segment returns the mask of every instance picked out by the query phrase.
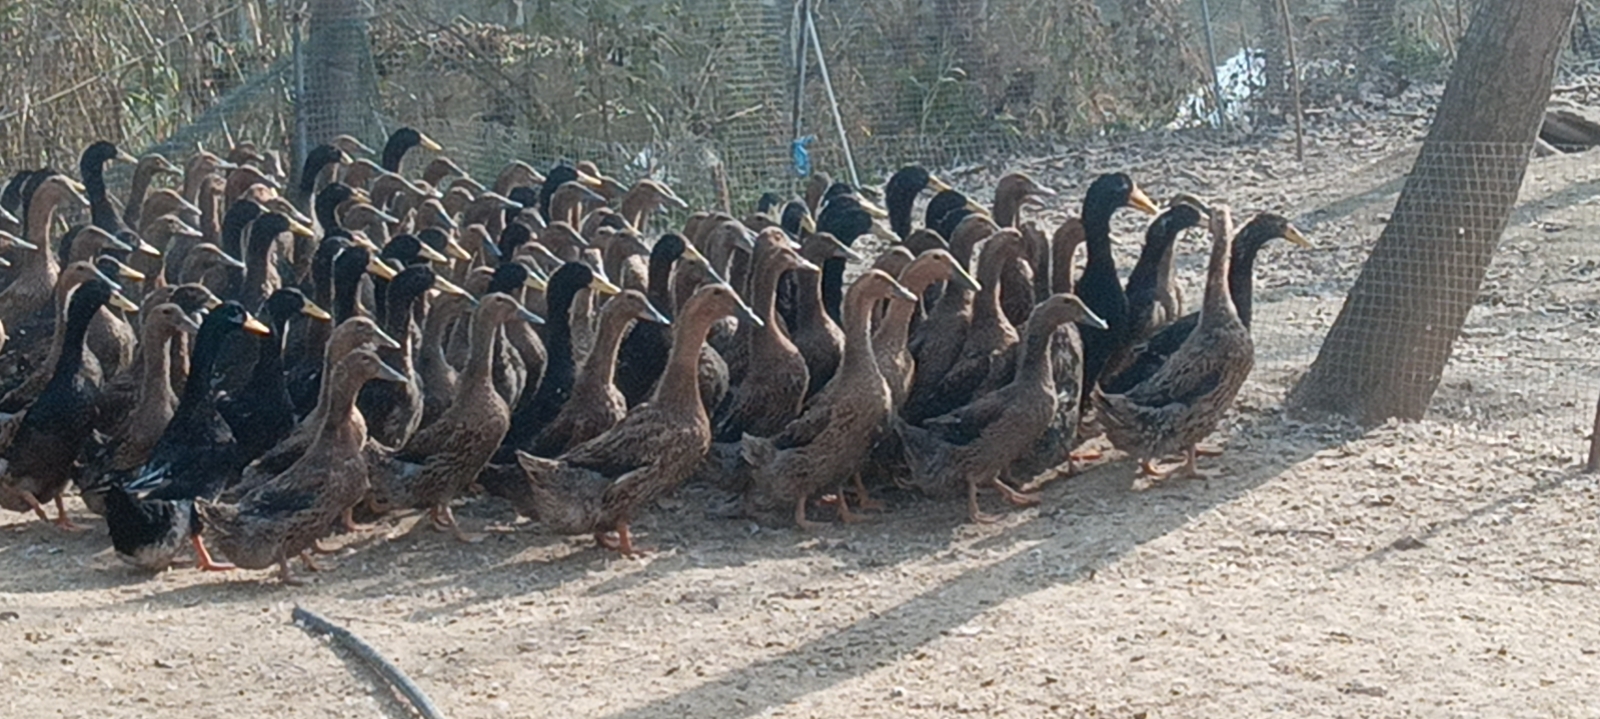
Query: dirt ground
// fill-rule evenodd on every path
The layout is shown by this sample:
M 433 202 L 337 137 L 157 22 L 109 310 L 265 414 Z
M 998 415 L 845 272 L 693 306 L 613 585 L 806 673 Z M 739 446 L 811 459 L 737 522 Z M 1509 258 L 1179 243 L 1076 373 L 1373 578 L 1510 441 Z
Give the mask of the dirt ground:
M 1352 116 L 1314 131 L 1303 167 L 1283 138 L 1239 144 L 1190 136 L 1152 137 L 949 174 L 957 186 L 988 192 L 996 170 L 1024 167 L 1064 192 L 1045 220 L 1076 204 L 1092 172 L 1124 168 L 1158 198 L 1189 190 L 1229 201 L 1242 216 L 1269 208 L 1290 213 L 1318 246 L 1309 251 L 1271 245 L 1258 268 L 1257 367 L 1220 442 L 1227 454 L 1201 463 L 1210 480 L 1137 484 L 1131 462 L 1117 460 L 1047 486 L 1045 503 L 987 527 L 966 524 L 964 507 L 883 490 L 890 509 L 870 523 L 807 533 L 706 516 L 710 492 L 691 486 L 636 525 L 655 555 L 621 560 L 584 540 L 542 536 L 532 524 L 462 547 L 406 517 L 346 538 L 307 588 L 283 588 L 263 573 L 138 575 L 111 556 L 102 522 L 77 508 L 94 531 L 68 536 L 21 514 L 0 519 L 0 715 L 19 717 L 361 717 L 406 715 L 358 662 L 289 623 L 291 607 L 302 604 L 354 630 L 410 674 L 450 717 L 942 717 L 951 715 L 1105 717 L 1323 716 L 1600 717 L 1600 611 L 1595 478 L 1578 472 L 1597 387 L 1600 302 L 1589 288 L 1600 271 L 1592 239 L 1600 228 L 1600 166 L 1592 154 L 1534 160 L 1521 203 L 1427 421 L 1364 431 L 1289 421 L 1278 408 L 1290 384 L 1308 365 L 1382 223 L 1423 130 L 1421 122 Z M 1181 245 L 1188 298 L 1197 303 L 1204 245 L 1198 234 Z M 460 510 L 468 526 L 513 521 L 504 506 L 482 499 Z M 1139 220 L 1119 220 L 1125 269 L 1138 249 Z

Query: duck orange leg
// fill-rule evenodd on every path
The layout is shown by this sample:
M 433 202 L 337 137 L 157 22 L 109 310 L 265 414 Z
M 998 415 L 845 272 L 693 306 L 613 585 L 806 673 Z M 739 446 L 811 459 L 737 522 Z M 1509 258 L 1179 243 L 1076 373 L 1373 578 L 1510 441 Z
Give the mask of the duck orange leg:
M 289 565 L 288 558 L 284 557 L 279 559 L 279 576 L 280 580 L 284 585 L 291 586 L 303 586 L 305 582 L 293 575 Z
M 54 521 L 55 526 L 65 531 L 74 532 L 85 531 L 89 528 L 74 523 L 67 514 L 64 504 L 64 497 L 58 495 L 54 501 L 57 511 L 57 517 Z
M 991 482 L 1007 502 L 1019 507 L 1034 506 L 1040 504 L 1042 500 L 1040 494 L 1021 492 L 1013 488 L 1001 478 L 997 477 Z
M 858 471 L 853 477 L 853 485 L 857 500 L 857 507 L 863 511 L 884 511 L 886 507 L 883 502 L 872 498 L 864 485 L 861 475 Z M 841 493 L 841 515 L 848 511 L 847 506 L 843 501 L 843 497 Z
M 19 490 L 19 494 L 41 521 L 50 521 L 48 513 L 33 493 L 25 490 Z
M 315 572 L 322 572 L 321 566 L 316 563 L 311 553 L 307 550 L 302 550 L 299 555 L 299 558 L 308 571 Z
M 346 532 L 355 533 L 371 531 L 375 526 L 356 523 L 353 517 L 353 507 L 348 507 L 341 512 L 341 523 Z
M 487 535 L 478 533 L 469 533 L 463 530 L 454 516 L 452 510 L 447 503 L 435 506 L 430 512 L 434 527 L 441 531 L 449 530 L 456 540 L 465 543 L 479 543 L 485 540 Z
M 807 496 L 801 495 L 797 499 L 794 511 L 794 519 L 797 525 L 801 530 L 808 531 L 812 531 L 820 528 L 820 525 L 807 519 L 806 512 Z
M 1000 517 L 983 512 L 980 508 L 978 497 L 978 481 L 968 480 L 968 489 L 969 518 L 972 522 L 982 524 L 990 524 L 999 521 Z
M 629 522 L 623 521 L 617 524 L 616 532 L 617 540 L 616 550 L 623 556 L 633 558 L 640 557 L 652 551 L 647 548 L 634 546 Z
M 841 491 L 837 494 L 825 496 L 820 502 L 825 505 L 838 504 L 839 520 L 846 524 L 855 524 L 870 521 L 869 517 L 853 512 L 849 506 L 846 494 L 841 487 Z
M 191 535 L 190 540 L 196 556 L 196 568 L 202 571 L 227 571 L 237 569 L 235 565 L 228 563 L 215 561 L 208 550 L 199 534 Z

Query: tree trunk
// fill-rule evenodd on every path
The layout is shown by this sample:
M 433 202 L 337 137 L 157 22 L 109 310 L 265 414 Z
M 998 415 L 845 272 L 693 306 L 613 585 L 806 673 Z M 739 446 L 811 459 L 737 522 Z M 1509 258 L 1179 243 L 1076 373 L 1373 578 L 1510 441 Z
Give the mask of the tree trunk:
M 1348 28 L 1351 46 L 1358 49 L 1361 60 L 1370 66 L 1378 64 L 1395 38 L 1398 4 L 1397 0 L 1352 0 L 1349 11 L 1350 21 Z
M 1550 94 L 1555 66 L 1578 0 L 1522 0 L 1481 3 L 1462 42 L 1458 61 L 1438 107 L 1436 117 L 1394 211 L 1307 375 L 1290 393 L 1287 407 L 1300 414 L 1342 414 L 1372 425 L 1388 418 L 1419 419 L 1424 415 L 1513 208 Z
M 305 109 L 300 116 L 306 124 L 306 136 L 312 146 L 323 143 L 340 134 L 349 134 L 373 142 L 378 140 L 376 76 L 371 51 L 368 21 L 374 11 L 370 0 L 309 0 L 309 32 L 305 48 L 306 62 Z

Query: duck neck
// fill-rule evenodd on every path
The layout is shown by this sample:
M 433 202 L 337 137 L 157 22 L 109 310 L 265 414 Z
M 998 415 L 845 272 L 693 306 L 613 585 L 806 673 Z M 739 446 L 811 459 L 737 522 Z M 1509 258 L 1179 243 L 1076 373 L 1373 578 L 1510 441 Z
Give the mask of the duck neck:
M 1045 317 L 1036 318 L 1030 317 L 1014 381 L 1024 382 L 1045 388 L 1048 392 L 1053 394 L 1055 385 L 1050 355 L 1052 338 L 1059 323 L 1045 321 Z
M 715 318 L 705 313 L 682 312 L 672 326 L 672 343 L 666 366 L 650 401 L 655 406 L 664 408 L 669 416 L 697 416 L 706 421 L 700 393 L 698 373 L 701 350 Z
M 671 277 L 674 264 L 679 257 L 663 254 L 658 256 L 653 254 L 649 260 L 647 297 L 656 308 L 670 318 L 674 312 L 671 288 Z
M 1098 204 L 1093 204 L 1086 207 L 1082 220 L 1088 256 L 1086 272 L 1090 266 L 1100 271 L 1108 269 L 1115 273 L 1115 263 L 1111 245 L 1111 208 L 1103 207 Z
M 90 200 L 91 221 L 94 226 L 113 234 L 120 230 L 114 210 L 108 199 L 102 161 L 84 163 L 79 167 L 86 196 Z
M 1004 318 L 1000 305 L 1000 278 L 1006 266 L 1018 260 L 1015 252 L 992 251 L 985 253 L 980 257 L 978 281 L 981 287 L 973 304 L 973 323 L 990 322 Z
M 895 353 L 905 347 L 908 341 L 911 321 L 921 306 L 922 301 L 912 302 L 890 300 L 888 309 L 874 337 L 878 349 Z M 948 272 L 938 264 L 914 262 L 901 273 L 901 284 L 920 298 L 932 284 L 948 278 Z
M 141 163 L 136 168 L 132 176 L 127 203 L 124 210 L 123 219 L 124 224 L 131 228 L 138 228 L 142 216 L 142 206 L 148 195 L 148 191 L 156 171 L 155 167 L 150 165 Z
M 787 269 L 779 259 L 777 251 L 768 255 L 759 271 L 753 278 L 750 297 L 756 302 L 754 309 L 765 324 L 765 331 L 779 331 L 776 305 L 777 293 L 781 278 Z M 751 323 L 740 323 L 741 329 Z
M 229 248 L 223 243 L 222 234 L 223 200 L 222 193 L 218 192 L 211 183 L 206 183 L 196 191 L 198 196 L 186 198 L 201 208 L 200 230 L 202 234 L 201 242 L 209 242 L 217 245 L 236 258 L 239 252 L 238 237 L 234 238 L 233 248 Z
M 346 448 L 359 447 L 365 442 L 365 432 L 362 424 L 352 421 L 356 410 L 356 403 L 362 383 L 351 377 L 340 367 L 330 379 L 332 387 L 326 396 L 327 404 L 322 410 L 322 422 L 317 443 L 333 442 Z
M 141 345 L 141 380 L 139 399 L 141 405 L 157 401 L 170 401 L 173 397 L 171 376 L 172 366 L 170 344 L 175 332 L 164 327 L 159 329 L 151 328 Z
M 585 381 L 600 383 L 604 385 L 613 385 L 617 359 L 622 341 L 630 324 L 634 321 L 632 316 L 621 312 L 603 313 L 601 324 L 595 339 L 594 346 L 586 359 L 582 375 Z
M 1162 275 L 1161 271 L 1164 264 L 1169 267 L 1176 239 L 1183 229 L 1167 222 L 1163 221 L 1152 226 L 1148 232 L 1139 257 L 1125 284 L 1129 287 L 1155 284 Z
M 823 262 L 820 289 L 820 295 L 822 303 L 830 317 L 836 322 L 841 319 L 843 296 L 843 277 L 846 263 L 844 259 L 830 258 Z
M 634 229 L 642 233 L 646 231 L 646 223 L 650 215 L 655 211 L 657 204 L 651 196 L 650 192 L 641 188 L 635 188 L 626 194 L 623 198 L 620 206 L 619 213 Z
M 1232 252 L 1228 274 L 1229 294 L 1241 323 L 1247 327 L 1250 326 L 1253 306 L 1253 268 L 1263 243 L 1248 237 L 1237 238 Z
M 284 342 L 289 322 L 289 317 L 279 317 L 274 312 L 270 318 L 272 336 L 256 338 L 258 345 L 258 354 L 249 383 L 251 387 L 264 390 L 286 385 L 282 357 Z
M 424 321 L 421 353 L 426 361 L 440 367 L 448 366 L 445 356 L 445 345 L 448 339 L 448 333 L 460 313 L 453 310 L 449 310 L 436 304 L 426 316 Z
M 916 197 L 921 191 L 922 187 L 903 187 L 897 185 L 886 188 L 884 201 L 891 230 L 902 240 L 906 239 L 912 231 L 912 212 Z
M 471 316 L 469 328 L 469 358 L 462 371 L 461 378 L 461 387 L 492 388 L 492 369 L 495 352 L 495 344 L 500 328 L 500 323 L 489 321 L 480 309 Z
M 271 269 L 273 251 L 276 244 L 276 236 L 270 235 L 263 236 L 252 234 L 245 260 L 246 266 L 237 295 L 247 307 L 257 307 L 269 292 L 269 273 Z
M 84 312 L 68 318 L 63 336 L 64 343 L 56 358 L 55 371 L 51 382 L 70 382 L 82 365 L 85 348 L 84 342 L 90 322 L 97 313 L 93 312 Z
M 1072 274 L 1074 258 L 1079 245 L 1083 243 L 1083 232 L 1081 222 L 1070 218 L 1055 234 L 1051 242 L 1051 292 L 1056 293 L 1072 293 L 1074 280 Z
M 53 278 L 59 267 L 55 254 L 50 251 L 49 234 L 60 199 L 59 193 L 54 188 L 37 190 L 27 205 L 25 233 L 27 239 L 39 248 L 37 250 L 22 252 L 18 276 L 28 271 L 49 273 L 46 277 Z
M 1024 198 L 1022 194 L 1012 191 L 997 192 L 992 207 L 992 216 L 996 224 L 1002 228 L 1013 228 L 1018 226 L 1021 208 Z
M 800 325 L 808 327 L 816 327 L 828 324 L 838 324 L 824 310 L 824 301 L 821 286 L 822 278 L 813 272 L 809 272 L 798 275 L 799 288 L 795 295 L 795 309 Z
M 197 338 L 190 358 L 190 371 L 172 421 L 176 423 L 193 418 L 206 416 L 212 408 L 212 394 L 211 379 L 214 367 L 223 343 L 223 334 L 215 325 L 210 332 L 202 332 Z
M 421 298 L 421 295 L 402 296 L 389 296 L 389 304 L 384 329 L 401 347 L 380 352 L 381 356 L 403 374 L 410 375 L 412 351 L 412 309 Z
M 335 278 L 333 302 L 335 323 L 341 323 L 358 315 L 358 307 L 357 303 L 359 288 L 360 274 L 349 277 Z
M 1214 240 L 1208 266 L 1203 307 L 1200 319 L 1201 327 L 1215 326 L 1231 319 L 1237 320 L 1236 310 L 1229 293 L 1228 287 L 1231 253 L 1231 243 L 1227 233 L 1220 233 Z
M 877 377 L 878 370 L 871 339 L 871 314 L 873 306 L 879 298 L 858 291 L 852 295 L 844 308 L 844 341 L 843 355 L 835 380 L 848 380 L 870 374 Z

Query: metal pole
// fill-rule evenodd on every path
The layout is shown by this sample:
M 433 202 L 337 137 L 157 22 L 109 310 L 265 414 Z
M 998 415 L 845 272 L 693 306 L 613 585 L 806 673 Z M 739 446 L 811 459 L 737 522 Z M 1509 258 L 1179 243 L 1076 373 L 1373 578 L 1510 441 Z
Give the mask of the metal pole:
M 1222 127 L 1227 124 L 1226 100 L 1223 95 L 1218 72 L 1218 63 L 1209 0 L 1201 0 L 1201 4 L 1210 70 L 1213 88 L 1216 112 L 1216 127 Z
M 795 39 L 794 63 L 796 75 L 792 111 L 792 133 L 791 140 L 796 140 L 801 136 L 804 89 L 806 77 L 806 50 L 810 35 L 804 29 L 805 19 L 810 17 L 809 0 L 798 0 L 794 17 Z
M 298 180 L 299 174 L 303 169 L 308 151 L 308 129 L 305 115 L 306 93 L 304 52 L 301 36 L 300 19 L 297 15 L 292 23 L 291 32 L 293 64 L 292 74 L 295 127 L 292 152 L 294 160 L 290 175 Z
M 834 91 L 832 87 L 822 47 L 811 15 L 808 11 L 805 18 L 806 27 L 819 67 L 819 75 L 823 82 L 830 104 L 832 115 L 845 157 L 852 185 L 859 188 L 860 183 L 853 157 Z

